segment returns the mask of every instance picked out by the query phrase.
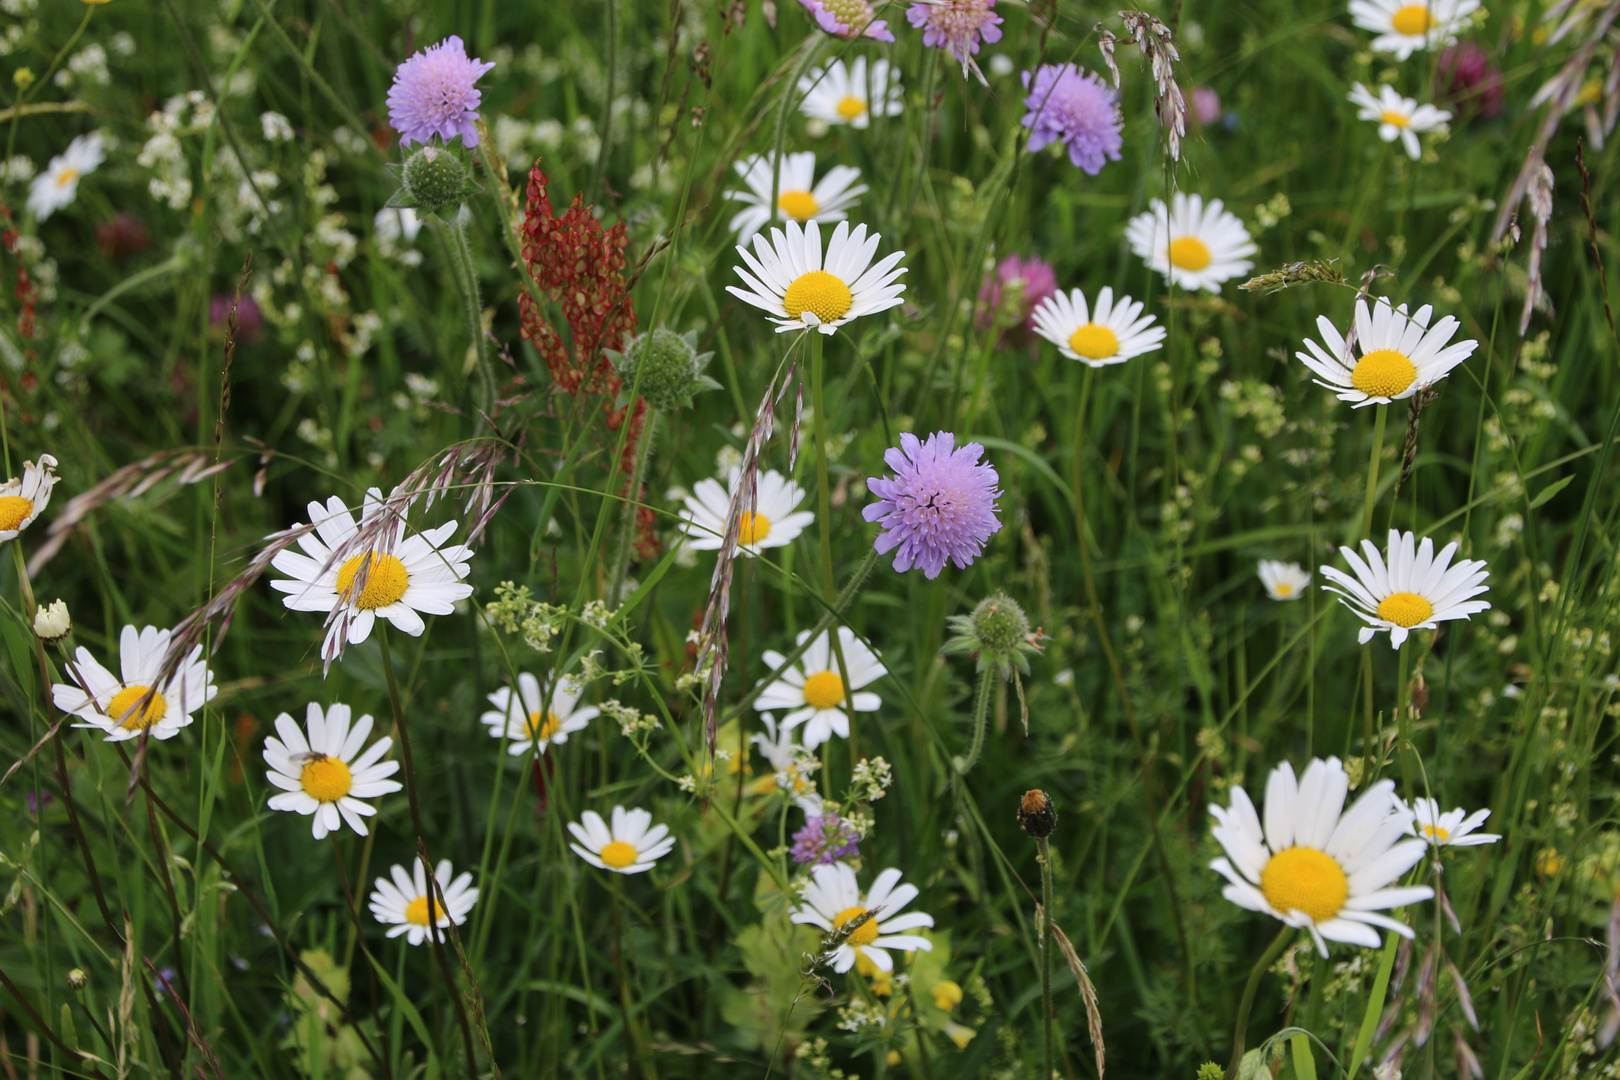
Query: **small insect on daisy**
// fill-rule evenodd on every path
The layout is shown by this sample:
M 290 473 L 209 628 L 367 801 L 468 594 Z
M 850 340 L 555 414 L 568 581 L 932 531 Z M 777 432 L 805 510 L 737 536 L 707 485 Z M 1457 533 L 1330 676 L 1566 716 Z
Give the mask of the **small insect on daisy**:
M 736 248 L 747 267 L 734 268 L 749 288 L 727 286 L 728 291 L 739 299 L 766 312 L 777 325 L 777 333 L 814 328 L 827 335 L 853 319 L 901 305 L 905 286 L 895 281 L 906 269 L 897 265 L 905 254 L 899 250 L 872 264 L 881 236 L 875 233 L 868 237 L 866 226 L 839 222 L 829 240 L 824 261 L 819 224 L 812 219 L 803 228 L 795 221 L 785 222 L 786 233 L 772 227 L 769 243 L 763 234 L 753 236 L 753 255 L 744 246 Z
M 1378 122 L 1380 139 L 1388 143 L 1399 138 L 1410 158 L 1415 161 L 1422 157 L 1418 133 L 1444 129 L 1452 114 L 1429 104 L 1419 105 L 1415 99 L 1405 98 L 1388 85 L 1382 85 L 1376 95 L 1359 81 L 1353 87 L 1347 98 L 1358 107 L 1358 118 Z
M 1438 800 L 1430 798 L 1417 798 L 1410 804 L 1407 831 L 1410 835 L 1419 836 L 1435 847 L 1478 846 L 1497 842 L 1501 839 L 1500 835 L 1474 832 L 1490 817 L 1490 809 L 1482 809 L 1470 814 L 1460 808 L 1442 814 Z
M 1258 575 L 1270 598 L 1279 601 L 1294 601 L 1301 598 L 1311 579 L 1311 573 L 1296 563 L 1286 563 L 1279 561 L 1261 559 L 1258 564 Z
M 52 456 L 42 453 L 37 464 L 25 460 L 22 477 L 9 479 L 0 485 L 0 543 L 14 538 L 31 524 L 48 505 L 52 491 L 59 478 L 53 473 L 58 461 Z
M 438 861 L 434 875 L 438 887 L 431 892 L 420 860 L 413 860 L 410 872 L 396 863 L 390 870 L 391 880 L 376 878 L 369 900 L 369 909 L 378 921 L 388 926 L 387 937 L 392 938 L 404 935 L 411 946 L 420 945 L 432 935 L 435 940 L 445 940 L 444 928 L 463 925 L 479 895 L 479 890 L 471 886 L 472 872 L 464 872 L 452 880 L 452 862 L 446 859 Z
M 657 860 L 672 850 L 676 842 L 665 825 L 652 825 L 651 813 L 639 808 L 628 810 L 616 805 L 611 812 L 611 828 L 596 811 L 585 810 L 579 823 L 569 822 L 568 829 L 578 842 L 570 843 L 571 849 L 585 861 L 598 868 L 622 874 L 642 873 L 652 869 Z
M 1349 344 L 1329 319 L 1319 315 L 1317 323 L 1323 344 L 1307 338 L 1305 344 L 1308 351 L 1295 354 L 1318 378 L 1313 380 L 1356 408 L 1404 399 L 1441 379 L 1475 352 L 1479 343 L 1471 338 L 1448 345 L 1461 323 L 1449 315 L 1430 328 L 1433 307 L 1427 304 L 1408 317 L 1406 304 L 1394 308 L 1386 298 L 1378 298 L 1370 312 L 1364 299 L 1355 301 L 1355 344 L 1362 356 L 1351 364 Z
M 1462 560 L 1450 565 L 1459 545 L 1452 541 L 1436 554 L 1432 540 L 1426 537 L 1418 544 L 1414 533 L 1390 530 L 1387 557 L 1381 556 L 1371 540 L 1362 540 L 1365 562 L 1349 546 L 1338 549 L 1354 571 L 1354 577 L 1330 566 L 1321 566 L 1321 573 L 1332 583 L 1321 587 L 1341 597 L 1339 601 L 1367 623 L 1359 632 L 1358 642 L 1366 644 L 1379 632 L 1389 631 L 1392 646 L 1399 648 L 1414 629 L 1437 629 L 1438 622 L 1468 618 L 1491 607 L 1490 602 L 1471 599 L 1489 590 L 1483 583 L 1489 574 L 1484 560 Z
M 1396 60 L 1404 61 L 1415 51 L 1432 47 L 1443 47 L 1456 44 L 1457 34 L 1470 26 L 1472 14 L 1480 8 L 1480 0 L 1350 0 L 1348 9 L 1356 26 L 1377 35 L 1370 45 L 1374 51 L 1392 55 Z
M 774 650 L 764 650 L 763 661 L 773 670 L 782 669 L 779 677 L 768 685 L 755 701 L 755 710 L 790 710 L 780 719 L 784 733 L 802 724 L 803 746 L 812 750 L 836 735 L 847 739 L 849 732 L 848 709 L 861 712 L 875 712 L 882 706 L 881 698 L 876 693 L 860 690 L 889 673 L 878 657 L 849 627 L 841 626 L 837 632 L 849 682 L 847 688 L 832 650 L 830 634 L 824 631 L 815 638 L 795 665 L 784 668 L 786 656 Z M 809 637 L 809 631 L 800 631 L 794 644 L 802 646 Z
M 40 221 L 44 221 L 56 211 L 74 203 L 79 180 L 86 174 L 95 170 L 104 160 L 104 139 L 99 131 L 73 138 L 64 153 L 53 157 L 44 171 L 33 179 L 26 205 L 28 210 Z
M 1425 842 L 1404 839 L 1407 819 L 1395 797 L 1393 780 L 1378 780 L 1346 811 L 1342 810 L 1350 782 L 1338 758 L 1313 760 L 1299 779 L 1286 761 L 1271 771 L 1266 790 L 1264 826 L 1244 788 L 1233 786 L 1230 808 L 1210 807 L 1218 824 L 1211 831 L 1227 855 L 1209 864 L 1228 881 L 1222 896 L 1240 907 L 1272 915 L 1286 924 L 1308 930 L 1321 955 L 1327 957 L 1327 940 L 1375 948 L 1382 944 L 1375 925 L 1413 939 L 1412 928 L 1379 912 L 1433 898 L 1429 886 L 1391 886 L 1424 856 Z
M 871 117 L 899 116 L 903 107 L 903 94 L 898 71 L 882 58 L 868 63 L 866 56 L 856 56 L 847 67 L 842 60 L 834 59 L 823 68 L 813 70 L 800 78 L 798 90 L 801 97 L 800 110 L 805 117 L 831 125 L 847 125 L 859 129 L 867 129 Z
M 192 723 L 192 714 L 217 694 L 212 675 L 201 659 L 202 645 L 195 646 L 170 679 L 159 683 L 163 661 L 171 642 L 171 630 L 148 626 L 139 630 L 127 624 L 120 633 L 119 656 L 122 679 L 115 677 L 83 647 L 76 650 L 75 662 L 68 665 L 68 673 L 79 685 L 56 684 L 51 688 L 55 707 L 87 721 L 73 726 L 103 730 L 108 742 L 129 740 L 148 732 L 153 739 L 167 740 Z
M 802 488 L 775 470 L 770 470 L 757 477 L 754 510 L 743 510 L 739 521 L 737 541 L 740 550 L 751 557 L 764 549 L 786 546 L 814 521 L 814 512 L 796 510 L 806 495 Z M 719 550 L 723 543 L 731 499 L 740 478 L 740 470 L 731 469 L 724 490 L 714 478 L 698 481 L 692 495 L 686 497 L 683 518 L 688 545 L 695 550 Z
M 401 790 L 401 783 L 387 778 L 399 770 L 399 762 L 382 760 L 391 747 L 391 737 L 383 737 L 362 751 L 373 727 L 373 717 L 364 714 L 351 726 L 351 707 L 336 702 L 323 711 L 318 703 L 309 703 L 306 712 L 307 736 L 287 712 L 275 719 L 278 736 L 267 737 L 263 756 L 270 769 L 265 778 L 282 791 L 268 800 L 268 808 L 311 816 L 313 838 L 320 841 L 346 823 L 361 837 L 368 834 L 364 818 L 376 814 L 375 808 L 365 801 Z
M 1160 199 L 1151 200 L 1149 210 L 1130 220 L 1125 233 L 1135 253 L 1174 284 L 1188 290 L 1205 290 L 1217 294 L 1223 281 L 1248 273 L 1254 264 L 1245 257 L 1256 253 L 1257 247 L 1238 218 L 1225 209 L 1221 200 L 1214 199 L 1205 204 L 1201 196 L 1176 192 L 1168 209 Z
M 869 189 L 859 182 L 860 169 L 839 165 L 830 169 L 818 183 L 815 179 L 816 159 L 814 152 L 786 154 L 781 161 L 780 175 L 775 181 L 776 200 L 774 213 L 771 208 L 773 181 L 770 155 L 758 154 L 736 163 L 734 167 L 746 186 L 745 190 L 726 192 L 726 198 L 743 204 L 743 209 L 732 217 L 729 226 L 738 236 L 738 243 L 747 244 L 769 220 L 832 223 L 845 220 L 856 199 Z
M 389 111 L 389 125 L 400 134 L 402 146 L 427 143 L 436 136 L 445 143 L 459 135 L 465 147 L 476 147 L 480 141 L 476 125 L 482 92 L 474 84 L 496 64 L 468 58 L 462 38 L 453 34 L 437 44 L 414 54 L 398 66 L 386 99 Z
M 804 904 L 792 913 L 791 922 L 815 926 L 830 935 L 855 924 L 832 954 L 832 967 L 836 973 L 848 972 L 862 957 L 882 972 L 891 972 L 894 965 L 888 950 L 932 952 L 932 943 L 924 937 L 898 932 L 934 926 L 933 917 L 923 912 L 901 913 L 920 893 L 916 885 L 900 883 L 902 871 L 890 867 L 878 875 L 865 895 L 861 894 L 853 868 L 841 862 L 830 865 L 816 865 L 800 890 Z
M 863 508 L 864 520 L 880 523 L 882 531 L 873 544 L 880 554 L 896 549 L 893 568 L 900 573 L 918 566 L 929 581 L 937 578 L 948 560 L 963 570 L 982 553 L 985 542 L 1001 528 L 994 501 L 1001 493 L 996 468 L 980 461 L 985 448 L 976 442 L 957 448 L 952 432 L 936 432 L 923 441 L 910 433 L 901 434 L 901 446 L 885 451 L 885 461 L 896 473 L 891 478 L 868 477 L 868 489 L 880 500 Z
M 508 753 L 514 756 L 526 755 L 537 747 L 543 754 L 550 746 L 564 744 L 570 734 L 584 729 L 600 712 L 595 706 L 576 707 L 583 688 L 565 678 L 551 691 L 549 704 L 545 702 L 547 688 L 532 674 L 519 672 L 517 693 L 510 687 L 501 687 L 487 696 L 495 709 L 481 714 L 480 721 L 487 726 L 492 737 L 510 739 Z
M 1152 315 L 1142 315 L 1144 304 L 1124 295 L 1116 304 L 1111 287 L 1104 286 L 1099 293 L 1094 308 L 1089 308 L 1083 291 L 1075 289 L 1066 294 L 1059 291 L 1034 311 L 1033 319 L 1037 332 L 1057 346 L 1062 355 L 1094 367 L 1122 363 L 1132 358 L 1158 349 L 1167 334 Z

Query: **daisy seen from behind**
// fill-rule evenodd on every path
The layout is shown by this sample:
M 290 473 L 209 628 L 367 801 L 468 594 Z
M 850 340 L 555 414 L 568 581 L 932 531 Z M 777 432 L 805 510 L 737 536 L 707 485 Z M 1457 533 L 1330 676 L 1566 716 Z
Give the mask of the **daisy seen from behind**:
M 526 755 L 536 748 L 543 753 L 551 746 L 565 743 L 570 734 L 584 729 L 600 712 L 595 706 L 576 707 L 582 688 L 565 677 L 551 692 L 549 704 L 545 701 L 547 689 L 535 675 L 520 671 L 516 693 L 511 686 L 501 687 L 487 696 L 494 709 L 483 713 L 480 718 L 492 737 L 510 739 L 508 753 L 514 756 Z
M 471 885 L 473 875 L 467 870 L 452 879 L 453 869 L 449 859 L 438 861 L 434 874 L 438 889 L 430 891 L 421 860 L 413 860 L 410 872 L 396 863 L 390 870 L 390 879 L 376 878 L 369 900 L 369 909 L 378 921 L 388 926 L 387 937 L 405 936 L 409 944 L 415 946 L 428 939 L 431 925 L 438 929 L 432 934 L 436 940 L 444 940 L 443 928 L 463 925 L 479 895 L 479 890 Z M 441 890 L 443 897 L 442 906 L 437 895 Z
M 1387 553 L 1382 556 L 1370 540 L 1361 541 L 1365 560 L 1348 547 L 1338 549 L 1353 571 L 1353 576 L 1328 565 L 1319 568 L 1329 583 L 1321 587 L 1338 595 L 1343 604 L 1367 623 L 1359 632 L 1358 642 L 1366 644 L 1378 633 L 1388 631 L 1392 646 L 1399 648 L 1414 629 L 1438 629 L 1438 622 L 1468 618 L 1491 607 L 1488 601 L 1471 599 L 1489 590 L 1483 583 L 1489 574 L 1485 560 L 1461 560 L 1451 565 L 1459 545 L 1452 541 L 1436 554 L 1432 540 L 1426 537 L 1418 544 L 1414 533 L 1390 530 Z
M 1502 838 L 1496 834 L 1475 832 L 1487 820 L 1491 813 L 1490 809 L 1481 809 L 1469 815 L 1464 809 L 1458 808 L 1442 813 L 1439 802 L 1432 798 L 1417 798 L 1410 803 L 1407 833 L 1418 836 L 1434 847 L 1478 846 L 1497 842 Z
M 1388 143 L 1399 138 L 1409 157 L 1416 162 L 1422 156 L 1418 133 L 1444 129 L 1452 114 L 1429 104 L 1419 105 L 1415 99 L 1405 98 L 1388 85 L 1382 85 L 1376 95 L 1359 81 L 1353 87 L 1347 98 L 1358 107 L 1358 118 L 1378 122 L 1380 139 Z
M 1373 51 L 1392 55 L 1396 60 L 1405 61 L 1414 51 L 1437 46 L 1442 47 L 1456 44 L 1456 35 L 1470 25 L 1473 13 L 1480 8 L 1480 0 L 1350 0 L 1348 9 L 1355 25 L 1376 35 L 1371 44 Z
M 1094 367 L 1116 364 L 1159 348 L 1166 335 L 1165 328 L 1155 325 L 1155 316 L 1142 314 L 1145 305 L 1126 296 L 1115 302 L 1112 288 L 1105 286 L 1099 293 L 1094 307 L 1089 307 L 1083 291 L 1058 292 L 1044 301 L 1031 317 L 1037 333 L 1057 346 L 1062 355 Z
M 903 94 L 898 71 L 882 58 L 868 63 L 866 56 L 857 56 L 847 66 L 842 60 L 834 59 L 823 68 L 809 72 L 799 80 L 800 110 L 805 117 L 831 125 L 847 125 L 859 129 L 868 128 L 871 117 L 897 116 L 903 111 Z
M 389 125 L 399 133 L 402 148 L 417 143 L 426 144 L 436 136 L 445 143 L 460 135 L 465 147 L 476 147 L 480 141 L 476 125 L 482 92 L 474 84 L 496 64 L 468 58 L 462 38 L 451 35 L 437 44 L 414 54 L 398 66 L 386 99 L 389 112 Z
M 751 557 L 764 549 L 786 546 L 814 521 L 814 512 L 796 510 L 806 495 L 802 488 L 775 469 L 758 475 L 754 510 L 742 510 L 739 520 L 737 542 L 740 550 Z M 722 488 L 717 480 L 707 478 L 695 484 L 693 494 L 685 497 L 683 515 L 687 545 L 696 550 L 718 550 L 723 546 L 732 496 L 740 479 L 740 469 L 731 469 L 726 488 Z
M 948 560 L 963 570 L 982 553 L 985 542 L 1001 528 L 994 501 L 1000 494 L 998 473 L 992 465 L 980 461 L 985 448 L 974 442 L 957 448 L 954 433 L 936 432 L 923 441 L 910 433 L 901 434 L 901 447 L 886 450 L 884 460 L 896 474 L 889 478 L 868 477 L 868 489 L 880 500 L 863 508 L 863 517 L 883 528 L 873 545 L 880 554 L 896 549 L 893 567 L 899 573 L 918 566 L 929 581 L 937 578 Z
M 1258 575 L 1270 598 L 1279 601 L 1294 601 L 1301 598 L 1311 579 L 1311 573 L 1297 564 L 1263 559 L 1258 562 Z
M 44 171 L 32 179 L 26 205 L 28 210 L 38 221 L 44 221 L 56 211 L 75 202 L 78 183 L 82 176 L 95 170 L 105 159 L 104 138 L 99 131 L 88 134 L 75 137 L 63 153 L 52 158 Z
M 1271 915 L 1289 925 L 1307 930 L 1321 955 L 1327 957 L 1327 940 L 1376 948 L 1383 943 L 1373 927 L 1382 927 L 1412 939 L 1413 929 L 1380 912 L 1433 898 L 1429 886 L 1397 886 L 1392 884 L 1421 859 L 1427 845 L 1421 840 L 1404 840 L 1408 821 L 1390 779 L 1376 782 L 1344 811 L 1350 781 L 1338 758 L 1313 760 L 1299 779 L 1286 761 L 1271 771 L 1265 792 L 1264 823 L 1242 786 L 1233 786 L 1231 807 L 1210 807 L 1217 824 L 1211 832 L 1226 853 L 1209 864 L 1229 882 L 1222 894 L 1237 906 Z
M 611 810 L 611 826 L 595 811 L 585 810 L 579 823 L 569 822 L 568 829 L 577 842 L 570 842 L 570 848 L 584 860 L 597 868 L 623 874 L 632 874 L 650 871 L 658 859 L 673 850 L 675 842 L 666 825 L 652 825 L 651 813 L 641 808 L 626 810 L 620 805 Z
M 54 472 L 57 462 L 53 456 L 42 453 L 37 464 L 25 460 L 22 477 L 9 479 L 0 485 L 0 543 L 14 538 L 31 524 L 47 506 L 58 478 Z
M 75 727 L 98 729 L 106 733 L 105 741 L 114 742 L 136 738 L 147 732 L 158 741 L 170 738 L 194 721 L 192 715 L 217 694 L 212 675 L 201 659 L 202 645 L 195 646 L 170 679 L 159 684 L 163 660 L 171 643 L 171 630 L 126 625 L 119 636 L 120 679 L 100 664 L 85 647 L 77 648 L 74 663 L 67 665 L 68 675 L 79 685 L 57 684 L 51 688 L 55 706 L 86 721 Z
M 272 810 L 289 811 L 313 818 L 312 835 L 318 841 L 347 824 L 361 837 L 369 833 L 363 818 L 375 815 L 375 807 L 364 801 L 401 790 L 401 783 L 387 778 L 399 770 L 399 762 L 382 760 L 392 746 L 391 737 L 384 737 L 365 747 L 373 727 L 373 717 L 364 714 L 351 725 L 351 707 L 336 702 L 323 711 L 319 703 L 308 704 L 304 731 L 287 712 L 277 716 L 275 723 L 278 736 L 267 737 L 262 757 L 270 767 L 265 778 L 282 792 L 267 800 Z
M 856 199 L 869 189 L 859 182 L 860 169 L 839 165 L 829 169 L 819 182 L 815 181 L 816 155 L 811 151 L 783 155 L 779 177 L 775 180 L 776 202 L 774 212 L 771 207 L 773 180 L 770 155 L 758 154 L 736 163 L 735 168 L 745 185 L 745 190 L 726 192 L 726 198 L 743 204 L 743 209 L 733 216 L 729 226 L 738 236 L 739 244 L 747 244 L 770 220 L 832 223 L 845 220 Z
M 1206 204 L 1199 194 L 1190 195 L 1177 191 L 1169 207 L 1157 198 L 1150 201 L 1150 209 L 1130 220 L 1125 234 L 1134 252 L 1179 288 L 1219 293 L 1222 282 L 1249 272 L 1254 264 L 1247 258 L 1258 251 L 1240 220 L 1224 208 L 1223 201 L 1214 198 Z
M 875 713 L 882 705 L 879 695 L 862 689 L 888 673 L 878 656 L 845 625 L 837 629 L 846 670 L 841 672 L 831 646 L 830 634 L 824 631 L 811 642 L 796 665 L 785 667 L 786 656 L 774 650 L 764 650 L 763 661 L 772 669 L 781 671 L 777 679 L 769 684 L 753 703 L 756 710 L 788 710 L 780 721 L 784 734 L 803 724 L 803 746 L 812 750 L 836 735 L 847 739 L 849 732 L 848 710 Z M 803 645 L 809 636 L 809 631 L 800 631 L 794 644 Z
M 843 930 L 846 925 L 868 915 L 833 952 L 832 966 L 837 973 L 848 972 L 861 957 L 883 972 L 893 971 L 894 963 L 888 951 L 932 951 L 932 944 L 926 938 L 902 932 L 935 925 L 932 916 L 921 912 L 901 913 L 920 893 L 915 884 L 900 884 L 902 871 L 890 867 L 879 874 L 863 896 L 854 871 L 846 862 L 813 866 L 810 877 L 801 887 L 802 905 L 791 914 L 791 922 L 815 926 L 827 933 Z
M 739 299 L 768 313 L 780 333 L 813 328 L 830 335 L 847 322 L 900 305 L 905 286 L 895 281 L 906 269 L 897 265 L 905 254 L 899 250 L 872 264 L 881 235 L 868 233 L 864 223 L 851 229 L 847 221 L 838 222 L 823 254 L 819 224 L 812 219 L 802 227 L 795 221 L 785 222 L 785 232 L 772 227 L 768 243 L 763 233 L 753 237 L 753 254 L 740 245 L 737 249 L 746 267 L 735 268 L 748 287 L 727 286 L 727 290 Z
M 1396 308 L 1385 298 L 1378 298 L 1370 312 L 1365 300 L 1357 299 L 1355 311 L 1355 345 L 1361 354 L 1352 364 L 1349 344 L 1329 319 L 1319 315 L 1317 323 L 1323 343 L 1306 338 L 1306 351 L 1295 354 L 1317 377 L 1313 380 L 1356 408 L 1405 399 L 1442 378 L 1473 354 L 1479 343 L 1471 339 L 1450 343 L 1461 323 L 1449 315 L 1430 327 L 1433 307 L 1425 304 L 1409 317 L 1405 303 Z

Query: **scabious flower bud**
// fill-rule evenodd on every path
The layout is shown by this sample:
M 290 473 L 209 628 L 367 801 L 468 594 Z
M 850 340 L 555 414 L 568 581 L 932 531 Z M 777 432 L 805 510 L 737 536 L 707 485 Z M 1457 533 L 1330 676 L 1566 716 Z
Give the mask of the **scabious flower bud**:
M 697 353 L 695 330 L 682 335 L 661 327 L 631 339 L 622 353 L 604 349 L 615 365 L 624 385 L 622 406 L 629 404 L 628 398 L 632 387 L 654 410 L 667 411 L 691 408 L 693 394 L 717 388 L 721 385 L 706 375 L 704 371 L 713 353 Z
M 481 191 L 481 187 L 475 182 L 455 151 L 459 148 L 459 139 L 454 139 L 446 146 L 425 145 L 413 153 L 402 165 L 389 165 L 390 170 L 401 178 L 401 187 L 387 203 L 388 208 L 411 208 L 423 213 L 435 213 L 447 220 L 456 212 L 463 201 Z
M 1206 1062 L 1199 1067 L 1196 1074 L 1196 1080 L 1221 1080 L 1224 1075 L 1224 1068 L 1215 1062 Z
M 978 670 L 982 671 L 990 664 L 995 664 L 1004 678 L 1010 678 L 1014 664 L 1023 673 L 1028 674 L 1027 653 L 1040 651 L 1041 632 L 1032 629 L 1021 606 L 999 590 L 980 602 L 970 615 L 950 617 L 949 624 L 956 635 L 945 644 L 944 651 L 948 653 L 971 653 L 978 657 Z
M 65 601 L 58 599 L 50 605 L 38 607 L 34 618 L 33 627 L 36 636 L 45 643 L 52 644 L 65 638 L 71 630 L 71 621 Z
M 1047 839 L 1055 829 L 1058 816 L 1049 797 L 1041 790 L 1035 789 L 1026 792 L 1022 797 L 1017 815 L 1017 819 L 1021 829 L 1025 834 L 1037 840 Z

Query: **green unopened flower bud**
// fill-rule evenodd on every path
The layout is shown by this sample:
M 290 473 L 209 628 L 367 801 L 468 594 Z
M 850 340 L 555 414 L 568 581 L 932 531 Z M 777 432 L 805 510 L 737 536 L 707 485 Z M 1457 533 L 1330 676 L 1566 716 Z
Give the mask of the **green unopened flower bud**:
M 655 410 L 668 411 L 690 408 L 694 394 L 720 387 L 703 372 L 713 353 L 697 353 L 695 330 L 682 335 L 661 327 L 631 339 L 622 353 L 608 351 L 624 384 L 622 406 L 627 404 L 632 388 Z
M 50 605 L 37 607 L 32 628 L 38 638 L 49 645 L 65 638 L 71 630 L 71 621 L 65 601 L 58 599 Z
M 1224 1075 L 1223 1067 L 1213 1062 L 1207 1062 L 1198 1067 L 1195 1080 L 1221 1080 Z
M 87 974 L 82 968 L 74 968 L 66 975 L 66 981 L 69 988 L 76 992 L 81 991 L 88 985 L 89 979 Z
M 1057 814 L 1049 797 L 1038 788 L 1026 792 L 1021 799 L 1017 817 L 1021 830 L 1033 838 L 1039 840 L 1049 837 L 1054 830 L 1057 823 Z
M 1040 651 L 1041 632 L 1030 628 L 1028 619 L 1020 605 L 999 590 L 980 602 L 969 616 L 952 616 L 949 622 L 955 636 L 946 643 L 945 651 L 949 653 L 970 653 L 977 654 L 979 671 L 992 662 L 999 668 L 1004 678 L 1010 677 L 1013 664 L 1027 674 L 1026 653 Z
M 392 208 L 413 208 L 422 213 L 434 213 L 447 219 L 455 213 L 463 201 L 482 190 L 473 179 L 455 151 L 459 143 L 458 139 L 443 147 L 428 145 L 422 147 L 410 156 L 402 166 L 390 165 L 389 169 L 401 178 L 401 187 L 386 205 Z

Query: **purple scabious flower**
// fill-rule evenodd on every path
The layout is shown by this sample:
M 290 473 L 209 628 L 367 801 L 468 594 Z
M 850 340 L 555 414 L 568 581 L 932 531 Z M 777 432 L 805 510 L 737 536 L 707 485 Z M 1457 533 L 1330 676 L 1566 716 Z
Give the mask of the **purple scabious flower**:
M 794 843 L 790 851 L 792 859 L 799 864 L 830 865 L 844 858 L 858 854 L 858 838 L 850 827 L 835 814 L 829 814 L 808 818 L 805 826 L 793 834 Z
M 963 66 L 965 75 L 971 63 L 970 57 L 978 53 L 981 41 L 993 43 L 1002 39 L 1001 18 L 992 11 L 996 0 L 929 0 L 913 4 L 906 13 L 911 26 L 924 29 L 924 46 L 946 48 Z
M 979 293 L 980 304 L 979 329 L 988 329 L 998 317 L 1005 295 L 1009 300 L 1016 298 L 1019 308 L 1017 321 L 1009 330 L 1023 329 L 1028 332 L 1034 332 L 1033 312 L 1043 302 L 1058 292 L 1053 266 L 1038 257 L 1022 258 L 1016 255 L 1009 255 L 1000 261 L 993 272 L 986 277 Z M 1013 322 L 1009 314 L 1003 324 Z
M 1442 51 L 1438 61 L 1434 89 L 1436 99 L 1453 106 L 1460 114 L 1476 114 L 1484 119 L 1499 116 L 1503 111 L 1503 78 L 1501 70 L 1492 64 L 1487 53 L 1473 42 L 1464 42 Z
M 801 5 L 813 14 L 819 27 L 826 32 L 840 37 L 849 38 L 864 36 L 880 41 L 891 42 L 895 40 L 892 32 L 888 30 L 886 20 L 874 20 L 875 8 L 868 0 L 800 0 Z
M 901 447 L 886 451 L 885 460 L 896 475 L 892 478 L 868 478 L 868 488 L 881 500 L 862 509 L 865 520 L 878 522 L 884 530 L 874 542 L 879 554 L 898 549 L 893 566 L 898 573 L 920 566 L 929 580 L 937 578 L 948 559 L 960 569 L 968 566 L 982 552 L 985 541 L 1001 528 L 994 502 L 1000 493 L 995 467 L 979 461 L 985 449 L 975 442 L 956 449 L 954 433 L 938 431 L 922 442 L 909 432 L 901 436 Z
M 1089 175 L 1098 175 L 1107 160 L 1121 160 L 1122 124 L 1117 105 L 1117 94 L 1094 73 L 1083 71 L 1072 62 L 1061 65 L 1042 65 L 1034 72 L 1025 71 L 1022 76 L 1023 84 L 1030 92 L 1025 101 L 1028 112 L 1020 122 L 1032 131 L 1028 147 L 1033 153 L 1058 140 L 1067 144 L 1071 162 Z
M 401 135 L 401 145 L 426 144 L 435 134 L 445 143 L 460 134 L 466 147 L 477 147 L 479 139 L 475 123 L 482 92 L 473 84 L 496 64 L 468 58 L 461 37 L 452 35 L 440 43 L 415 54 L 398 66 L 386 100 L 389 108 L 389 124 Z

